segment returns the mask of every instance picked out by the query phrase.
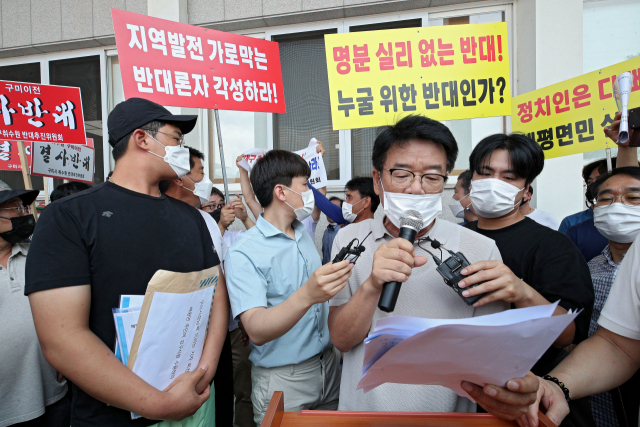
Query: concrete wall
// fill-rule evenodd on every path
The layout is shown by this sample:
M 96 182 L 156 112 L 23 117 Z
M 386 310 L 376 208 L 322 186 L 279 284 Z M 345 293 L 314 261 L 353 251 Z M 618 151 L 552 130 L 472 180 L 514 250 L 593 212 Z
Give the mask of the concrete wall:
M 390 0 L 386 1 L 364 0 L 178 0 L 180 11 L 172 5 L 177 3 L 172 0 L 0 0 L 0 58 L 112 45 L 115 44 L 110 9 L 115 8 L 169 19 L 226 31 L 231 31 L 382 13 L 461 3 L 469 3 L 479 0 Z M 187 16 L 167 16 L 167 13 L 182 14 Z

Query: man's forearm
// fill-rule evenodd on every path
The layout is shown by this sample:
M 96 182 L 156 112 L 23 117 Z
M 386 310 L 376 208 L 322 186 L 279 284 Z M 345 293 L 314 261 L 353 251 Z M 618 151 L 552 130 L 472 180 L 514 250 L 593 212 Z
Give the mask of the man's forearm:
M 370 277 L 362 284 L 353 296 L 347 303 L 337 307 L 332 307 L 329 317 L 328 322 L 331 340 L 335 347 L 344 352 L 350 351 L 354 347 L 362 342 L 367 335 L 370 329 L 373 316 L 376 309 L 380 293 L 374 289 Z
M 250 181 L 249 175 L 247 171 L 241 168 L 240 171 L 240 176 L 241 190 L 248 208 L 250 209 L 256 219 L 256 220 L 262 211 L 262 207 L 257 201 L 254 193 L 251 186 Z
M 628 166 L 637 167 L 639 166 L 637 154 L 637 147 L 618 146 L 618 151 L 616 161 L 616 168 L 624 167 Z
M 248 310 L 240 315 L 241 320 L 250 339 L 255 345 L 259 346 L 274 340 L 282 336 L 292 329 L 311 307 L 302 297 L 299 289 L 282 303 L 270 308 L 256 308 Z
M 570 393 L 570 398 L 575 399 L 600 393 L 610 390 L 626 382 L 637 370 L 640 366 L 640 362 L 636 350 L 640 350 L 640 346 L 635 341 L 619 336 L 601 327 L 593 336 L 579 344 L 549 375 L 553 376 L 564 382 Z M 631 343 L 634 348 L 630 351 L 620 347 L 619 342 Z
M 91 396 L 111 406 L 130 411 L 150 419 L 164 419 L 164 410 L 168 403 L 167 394 L 156 389 L 136 375 L 118 360 L 110 349 L 89 329 L 68 332 L 57 337 L 42 347 L 46 359 L 54 368 Z

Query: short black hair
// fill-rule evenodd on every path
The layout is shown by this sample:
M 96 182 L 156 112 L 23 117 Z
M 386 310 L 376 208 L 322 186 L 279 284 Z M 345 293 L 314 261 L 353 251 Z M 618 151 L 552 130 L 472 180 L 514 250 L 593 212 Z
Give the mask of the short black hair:
M 542 149 L 539 144 L 532 139 L 523 134 L 517 133 L 511 134 L 496 134 L 488 136 L 479 142 L 473 150 L 469 158 L 470 165 L 470 169 L 479 174 L 483 172 L 483 167 L 487 166 L 490 161 L 492 153 L 497 150 L 507 150 L 510 160 L 510 167 L 517 176 L 525 179 L 525 185 L 529 184 L 542 172 L 544 165 L 544 154 Z
M 473 174 L 471 170 L 465 170 L 465 171 L 461 173 L 458 177 L 458 182 L 460 182 L 466 196 L 470 193 L 471 183 Z
M 276 185 L 281 185 L 290 186 L 294 177 L 305 177 L 307 180 L 311 174 L 310 168 L 306 161 L 296 154 L 285 150 L 272 150 L 267 152 L 264 156 L 255 162 L 250 174 L 250 181 L 256 197 L 263 208 L 267 207 L 272 203 L 273 197 L 273 191 Z
M 372 159 L 373 167 L 379 171 L 383 169 L 389 150 L 395 146 L 403 146 L 407 143 L 412 140 L 430 141 L 443 147 L 445 151 L 447 160 L 446 165 L 447 172 L 452 172 L 458 153 L 458 145 L 452 133 L 444 124 L 426 117 L 417 115 L 410 115 L 401 119 L 394 125 L 386 126 L 379 128 L 372 152 Z
M 328 199 L 332 202 L 336 200 L 338 200 L 340 203 L 341 208 L 344 201 L 340 198 L 336 196 L 333 196 Z
M 185 148 L 188 148 L 190 156 L 189 155 L 190 171 L 195 167 L 195 162 L 194 158 L 197 158 L 204 162 L 204 154 L 198 150 L 189 146 L 185 146 Z M 162 180 L 159 184 L 159 188 L 160 192 L 164 194 L 169 190 L 170 186 L 171 180 Z
M 72 181 L 57 186 L 53 191 L 50 196 L 51 202 L 64 198 L 91 188 L 93 187 L 86 183 Z
M 133 133 L 136 129 L 128 134 L 117 142 L 113 147 L 112 154 L 114 161 L 118 161 L 126 152 L 128 147 L 129 141 Z M 155 138 L 160 128 L 168 124 L 175 125 L 175 123 L 156 120 L 138 128 L 144 130 L 148 132 L 151 136 Z
M 216 187 L 212 187 L 211 194 L 212 195 L 216 195 L 221 196 L 223 204 L 225 201 L 225 195 L 221 190 Z
M 602 175 L 608 172 L 607 163 L 606 159 L 601 159 L 592 162 L 584 166 L 582 172 L 582 176 L 586 184 L 593 170 L 598 169 L 599 174 Z M 613 156 L 611 160 L 612 164 L 612 169 L 616 169 L 616 162 L 617 158 Z
M 634 166 L 628 166 L 615 169 L 610 172 L 606 172 L 601 175 L 592 183 L 588 187 L 586 195 L 592 200 L 596 200 L 600 188 L 605 181 L 614 176 L 619 175 L 624 175 L 629 176 L 635 179 L 640 180 L 640 167 Z
M 358 191 L 362 198 L 370 197 L 371 201 L 370 211 L 374 214 L 380 203 L 380 197 L 375 193 L 374 188 L 373 177 L 357 177 L 352 179 L 346 183 L 345 189 L 351 191 Z

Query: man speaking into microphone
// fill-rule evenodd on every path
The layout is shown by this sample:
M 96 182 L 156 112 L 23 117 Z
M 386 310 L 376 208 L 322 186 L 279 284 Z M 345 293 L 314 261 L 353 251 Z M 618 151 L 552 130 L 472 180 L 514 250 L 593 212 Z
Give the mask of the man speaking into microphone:
M 501 260 L 500 253 L 492 240 L 445 220 L 435 218 L 442 210 L 441 196 L 448 176 L 454 166 L 458 152 L 457 144 L 450 130 L 443 124 L 422 116 L 408 116 L 391 126 L 384 127 L 375 141 L 372 153 L 374 187 L 383 204 L 385 216 L 345 227 L 337 235 L 332 246 L 332 258 L 355 238 L 362 242 L 371 231 L 371 235 L 364 243 L 366 250 L 356 264 L 346 286 L 330 301 L 329 328 L 331 340 L 338 349 L 345 353 L 340 390 L 339 410 L 365 411 L 436 412 L 475 412 L 476 404 L 448 389 L 440 386 L 384 384 L 366 393 L 355 388 L 362 376 L 364 349 L 363 341 L 379 319 L 391 316 L 407 316 L 429 318 L 467 318 L 499 312 L 508 308 L 508 304 L 500 301 L 477 308 L 470 306 L 451 288 L 445 284 L 432 258 L 423 248 L 440 255 L 425 238 L 429 237 L 452 251 L 463 253 L 470 263 L 482 260 Z M 409 210 L 417 211 L 423 219 L 413 243 L 398 237 L 401 226 L 401 217 Z M 378 305 L 385 283 L 400 282 L 400 290 L 393 311 L 388 313 L 379 309 Z

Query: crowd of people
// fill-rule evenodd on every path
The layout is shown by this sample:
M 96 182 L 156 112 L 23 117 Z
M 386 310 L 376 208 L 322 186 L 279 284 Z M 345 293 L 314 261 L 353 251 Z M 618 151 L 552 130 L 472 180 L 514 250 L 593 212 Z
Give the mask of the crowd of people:
M 561 425 L 599 427 L 637 425 L 640 398 L 635 373 L 640 364 L 640 252 L 635 240 L 640 231 L 640 169 L 635 148 L 621 146 L 612 171 L 602 159 L 584 167 L 586 210 L 558 221 L 551 214 L 532 207 L 533 182 L 544 168 L 544 153 L 538 143 L 521 134 L 495 134 L 478 141 L 469 158 L 468 170 L 459 173 L 448 207 L 459 224 L 443 219 L 442 195 L 458 156 L 458 144 L 446 125 L 423 116 L 408 116 L 380 130 L 372 149 L 372 176 L 352 178 L 344 187 L 344 200 L 308 183 L 311 168 L 299 155 L 283 150 L 270 150 L 247 171 L 237 161 L 242 192 L 228 200 L 206 175 L 202 152 L 184 145 L 184 136 L 194 128 L 197 116 L 175 115 L 154 102 L 133 98 L 116 106 L 107 120 L 115 167 L 107 182 L 93 187 L 71 182 L 57 187 L 36 225 L 29 208 L 39 191 L 11 189 L 0 181 L 0 281 L 5 284 L 0 302 L 3 323 L 0 376 L 0 426 L 112 426 L 135 425 L 255 427 L 261 423 L 274 391 L 284 391 L 285 412 L 306 409 L 413 412 L 485 412 L 526 425 L 536 426 L 539 407 Z M 475 317 L 512 309 L 556 303 L 555 316 L 578 309 L 578 315 L 526 375 L 501 385 L 461 383 L 475 402 L 441 386 L 384 384 L 366 393 L 355 388 L 362 376 L 365 338 L 380 319 L 395 316 L 454 319 Z M 112 313 L 122 295 L 142 295 L 157 269 L 179 272 L 201 271 L 215 266 L 220 270 L 201 359 L 196 369 L 179 376 L 166 390 L 158 390 L 140 379 L 114 356 L 115 330 Z M 471 264 L 462 271 L 464 297 L 483 296 L 470 306 L 445 285 L 425 245 L 430 239 L 466 256 Z M 414 244 L 399 237 L 401 216 L 408 210 L 419 211 L 423 221 Z M 377 308 L 385 282 L 404 283 L 392 314 Z M 366 248 L 355 263 L 335 256 L 355 238 Z M 321 250 L 316 249 L 316 228 L 323 212 L 329 223 L 322 236 Z M 619 116 L 605 135 L 617 141 Z M 131 412 L 143 417 L 132 421 Z

